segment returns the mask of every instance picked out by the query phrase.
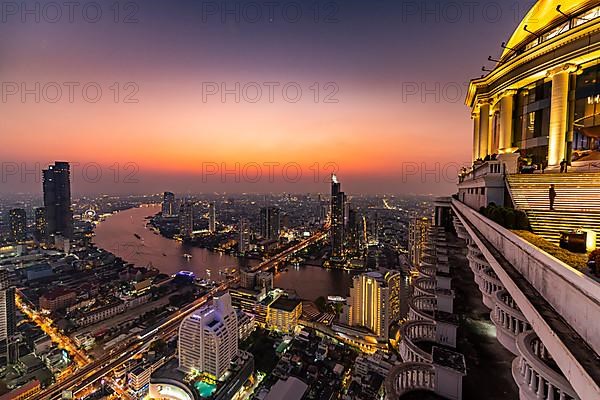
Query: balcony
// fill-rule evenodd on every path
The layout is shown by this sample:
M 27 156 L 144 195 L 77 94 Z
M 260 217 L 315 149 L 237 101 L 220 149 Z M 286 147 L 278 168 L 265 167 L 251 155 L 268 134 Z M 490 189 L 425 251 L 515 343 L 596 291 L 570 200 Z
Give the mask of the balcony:
M 519 387 L 520 400 L 567 400 L 580 399 L 575 392 L 565 377 L 558 371 L 552 358 L 540 340 L 533 331 L 528 331 L 520 334 L 517 338 L 516 345 L 519 356 L 513 361 L 512 370 L 513 376 Z
M 553 358 L 555 364 L 572 386 L 579 398 L 586 399 L 596 399 L 600 390 L 600 324 L 596 323 L 600 318 L 600 285 L 582 273 L 567 265 L 455 199 L 451 202 L 453 211 L 465 229 L 472 242 L 480 251 L 498 280 L 517 306 L 524 318 L 533 329 Z
M 516 344 L 516 337 L 520 334 L 531 329 L 529 324 L 510 295 L 506 290 L 500 290 L 494 293 L 495 300 L 495 304 L 490 316 L 491 320 L 495 324 L 497 340 L 506 348 L 514 354 L 518 355 Z
M 431 363 L 433 359 L 431 353 L 418 346 L 418 342 L 423 342 L 436 343 L 436 328 L 434 323 L 425 321 L 412 321 L 402 325 L 400 330 L 401 334 L 401 341 L 399 345 L 399 351 L 403 361 L 406 362 L 420 362 Z
M 425 363 L 411 362 L 407 363 L 403 363 L 393 368 L 388 375 L 385 382 L 386 399 L 393 400 L 399 399 L 404 394 L 413 391 L 420 390 L 435 391 L 435 369 L 433 365 Z

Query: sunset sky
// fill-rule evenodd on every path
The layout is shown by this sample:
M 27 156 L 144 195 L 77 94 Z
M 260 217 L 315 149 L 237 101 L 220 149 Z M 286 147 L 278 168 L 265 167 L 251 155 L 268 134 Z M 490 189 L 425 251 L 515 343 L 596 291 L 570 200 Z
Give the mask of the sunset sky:
M 463 101 L 468 80 L 481 75 L 480 69 L 489 55 L 496 57 L 531 2 L 497 2 L 455 3 L 430 1 L 348 0 L 333 2 L 275 2 L 272 22 L 265 2 L 233 1 L 121 1 L 116 15 L 113 1 L 99 1 L 103 15 L 95 19 L 95 8 L 62 9 L 62 17 L 55 23 L 56 11 L 45 2 L 25 2 L 32 10 L 39 3 L 38 15 L 4 8 L 0 25 L 0 73 L 2 77 L 1 159 L 4 166 L 0 193 L 40 191 L 38 181 L 12 172 L 15 164 L 25 171 L 60 159 L 86 166 L 87 180 L 82 167 L 73 171 L 74 193 L 179 192 L 288 192 L 327 191 L 326 178 L 334 167 L 347 192 L 451 194 L 457 167 L 470 161 L 472 124 Z M 240 102 L 231 93 L 222 101 L 221 94 L 207 95 L 207 89 L 224 84 L 232 90 L 238 82 L 240 86 Z M 231 174 L 223 177 L 213 167 L 235 169 L 239 162 L 239 183 Z M 298 87 L 303 91 L 297 102 L 287 101 L 282 87 L 287 84 L 290 99 Z M 87 84 L 88 97 L 95 98 L 95 87 L 103 91 L 97 102 L 85 101 L 82 87 Z M 271 102 L 265 82 L 278 82 Z M 280 163 L 273 168 L 275 179 L 271 183 L 265 163 Z M 262 165 L 262 179 L 245 179 L 256 176 L 256 165 Z M 262 88 L 262 96 L 256 103 L 256 94 L 254 81 Z M 73 99 L 69 99 L 68 82 L 74 82 Z M 221 16 L 222 7 L 238 11 Z M 62 96 L 55 103 L 57 86 L 62 88 Z M 420 90 L 425 87 L 431 91 L 423 100 Z M 293 167 L 283 179 L 286 162 Z M 293 173 L 300 166 L 302 179 Z M 258 9 L 263 15 L 252 21 Z M 115 176 L 115 162 L 121 174 Z M 102 168 L 101 178 L 94 170 Z M 125 179 L 132 172 L 134 180 Z

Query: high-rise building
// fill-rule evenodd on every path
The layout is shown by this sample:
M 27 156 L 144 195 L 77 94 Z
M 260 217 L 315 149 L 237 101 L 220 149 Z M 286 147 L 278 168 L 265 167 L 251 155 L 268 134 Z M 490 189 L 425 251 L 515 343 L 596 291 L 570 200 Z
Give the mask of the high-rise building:
M 16 333 L 16 317 L 15 294 L 15 288 L 11 284 L 9 274 L 7 270 L 1 268 L 0 273 L 0 352 L 5 353 L 7 349 L 10 338 Z
M 348 300 L 349 311 L 348 314 L 348 323 L 353 326 L 358 326 L 366 328 L 373 332 L 380 339 L 387 340 L 389 331 L 390 324 L 396 321 L 400 318 L 400 283 L 401 276 L 399 272 L 393 271 L 389 271 L 385 273 L 379 272 L 370 272 L 357 275 L 353 278 L 353 283 L 350 289 L 350 296 Z
M 232 306 L 229 293 L 225 293 L 215 297 L 212 305 L 201 309 L 184 319 L 179 328 L 179 369 L 184 373 L 189 374 L 194 372 L 210 374 L 217 379 L 221 378 L 229 368 L 231 361 L 238 355 L 238 325 L 236 312 Z
M 26 211 L 20 208 L 10 209 L 9 214 L 10 236 L 12 241 L 17 242 L 22 242 L 26 240 L 27 232 L 27 220 Z
M 214 233 L 216 230 L 216 209 L 215 204 L 216 203 L 212 202 L 209 204 L 208 217 L 208 229 L 210 233 Z
M 162 209 L 162 216 L 165 217 L 170 217 L 175 215 L 176 214 L 175 205 L 175 197 L 174 193 L 170 192 L 164 192 L 163 196 Z
M 239 225 L 239 230 L 238 249 L 239 253 L 244 253 L 249 250 L 250 238 L 250 233 L 249 222 L 246 218 L 241 218 Z
M 421 255 L 423 248 L 427 242 L 427 233 L 430 226 L 430 219 L 425 217 L 412 217 L 409 222 L 408 237 L 408 249 L 409 261 L 413 267 L 417 267 L 420 263 L 421 259 Z
M 262 207 L 260 211 L 260 233 L 263 238 L 269 240 L 274 239 L 278 239 L 279 237 L 281 226 L 281 221 L 280 210 L 275 207 Z
M 194 225 L 194 206 L 192 202 L 188 201 L 184 201 L 180 206 L 179 215 L 179 223 L 180 233 L 181 237 L 186 238 L 192 237 Z
M 353 209 L 348 209 L 348 217 L 346 227 L 346 241 L 348 249 L 353 252 L 359 252 L 359 226 L 360 228 L 358 213 Z
M 46 212 L 45 207 L 39 207 L 34 209 L 35 219 L 35 227 L 34 232 L 35 236 L 39 241 L 45 238 L 47 233 Z
M 49 166 L 47 170 L 43 170 L 43 185 L 44 205 L 46 212 L 47 235 L 58 235 L 71 238 L 73 233 L 73 212 L 71 206 L 70 167 L 69 163 L 65 162 L 55 162 L 55 164 Z
M 343 258 L 344 250 L 344 222 L 346 198 L 345 193 L 341 191 L 341 184 L 337 179 L 336 175 L 332 173 L 331 184 L 331 224 L 330 229 L 331 251 L 331 255 L 333 259 L 339 259 Z

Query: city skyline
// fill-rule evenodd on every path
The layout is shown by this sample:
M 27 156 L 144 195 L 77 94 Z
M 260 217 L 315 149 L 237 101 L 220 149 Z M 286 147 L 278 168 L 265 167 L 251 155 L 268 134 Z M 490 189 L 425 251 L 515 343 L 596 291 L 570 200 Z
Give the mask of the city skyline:
M 74 174 L 74 193 L 144 193 L 161 191 L 171 182 L 173 191 L 238 192 L 319 191 L 319 185 L 312 178 L 317 163 L 322 177 L 336 171 L 348 181 L 347 192 L 377 193 L 390 186 L 389 193 L 445 194 L 452 190 L 458 166 L 437 180 L 431 173 L 423 179 L 406 170 L 416 163 L 420 172 L 440 169 L 448 164 L 469 165 L 470 120 L 464 105 L 469 78 L 477 75 L 494 45 L 493 58 L 501 54 L 500 42 L 507 40 L 511 29 L 527 11 L 529 3 L 521 0 L 510 5 L 483 4 L 471 10 L 460 5 L 458 10 L 448 9 L 443 2 L 417 3 L 381 2 L 373 5 L 358 1 L 319 3 L 317 23 L 313 2 L 299 1 L 303 17 L 296 23 L 276 12 L 273 22 L 231 16 L 223 22 L 219 11 L 206 8 L 211 4 L 219 8 L 222 3 L 181 1 L 176 7 L 155 0 L 137 4 L 138 9 L 120 9 L 119 22 L 131 15 L 129 23 L 116 23 L 108 2 L 100 2 L 104 15 L 96 24 L 85 21 L 78 12 L 70 24 L 63 9 L 63 19 L 53 23 L 42 13 L 40 23 L 7 14 L 0 33 L 17 39 L 2 44 L 4 93 L 3 108 L 13 117 L 4 123 L 5 141 L 0 156 L 5 162 L 25 163 L 28 169 L 60 159 L 82 164 L 97 163 L 103 167 L 103 178 L 96 182 L 85 182 Z M 202 181 L 202 163 L 226 163 L 229 170 L 237 163 L 299 163 L 305 179 L 291 183 L 283 181 L 238 182 Z M 248 92 L 236 103 L 234 94 L 221 101 L 219 94 L 208 96 L 207 85 L 225 83 L 228 89 L 254 83 L 262 86 L 263 100 L 253 103 Z M 303 95 L 298 103 L 288 102 L 279 91 L 271 103 L 264 82 L 290 83 L 301 86 Z M 0 191 L 32 192 L 34 182 L 8 177 Z M 96 103 L 84 100 L 81 90 L 88 82 L 102 89 L 102 98 Z M 133 163 L 138 184 L 122 182 L 134 169 L 123 169 L 126 163 Z M 66 82 L 77 82 L 73 102 L 69 101 Z M 61 101 L 50 102 L 55 89 L 53 82 L 62 87 Z M 483 34 L 465 39 L 464 29 L 479 30 Z M 117 162 L 122 170 L 116 182 L 110 169 Z M 134 92 L 137 103 L 126 102 L 125 97 Z M 325 102 L 325 97 L 335 92 L 334 102 Z M 338 170 L 324 167 L 332 162 Z M 318 87 L 318 102 L 313 98 Z

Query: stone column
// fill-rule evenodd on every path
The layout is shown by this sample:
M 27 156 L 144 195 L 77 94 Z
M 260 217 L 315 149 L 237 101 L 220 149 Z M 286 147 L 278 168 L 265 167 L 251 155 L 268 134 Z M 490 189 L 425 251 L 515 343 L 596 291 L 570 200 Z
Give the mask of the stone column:
M 510 151 L 512 147 L 513 121 L 513 100 L 515 91 L 511 90 L 508 90 L 501 95 L 500 104 L 500 117 L 499 140 L 499 153 L 502 154 Z
M 549 132 L 548 159 L 548 165 L 558 165 L 566 156 L 565 152 L 566 148 L 566 138 L 568 110 L 569 74 L 577 70 L 577 66 L 572 64 L 565 64 L 548 71 L 547 76 L 552 78 L 552 85 Z
M 491 140 L 490 136 L 491 132 L 490 125 L 490 107 L 489 103 L 482 103 L 480 107 L 480 118 L 479 116 L 480 126 L 479 132 L 480 138 L 479 157 L 483 159 L 487 155 L 489 154 L 489 147 Z
M 473 152 L 472 156 L 473 161 L 477 160 L 480 156 L 480 118 L 478 112 L 474 112 L 472 115 L 474 127 L 473 125 Z

